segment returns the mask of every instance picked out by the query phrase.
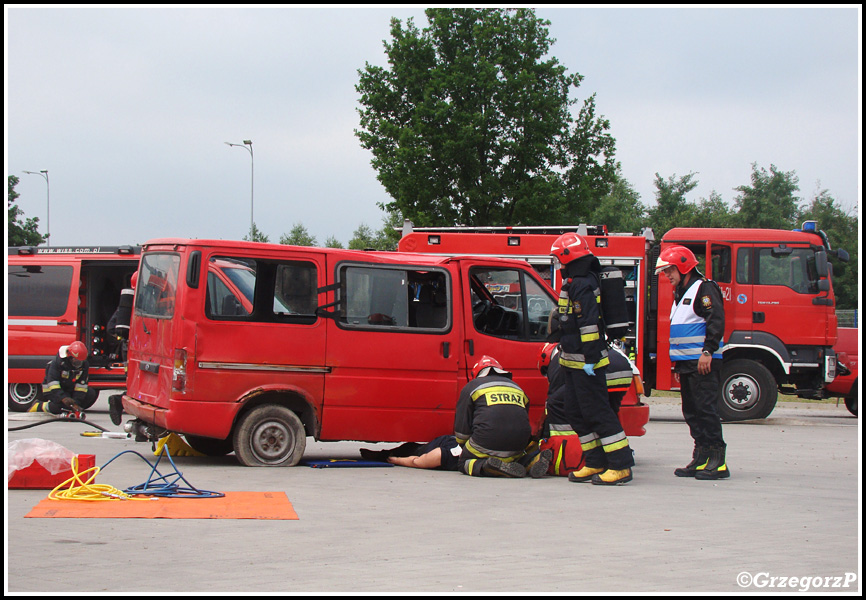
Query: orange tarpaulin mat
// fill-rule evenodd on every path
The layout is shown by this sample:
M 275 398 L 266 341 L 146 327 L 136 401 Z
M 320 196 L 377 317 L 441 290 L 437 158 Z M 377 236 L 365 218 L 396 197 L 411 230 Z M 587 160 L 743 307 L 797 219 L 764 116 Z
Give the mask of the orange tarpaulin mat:
M 42 499 L 25 517 L 33 518 L 157 518 L 180 519 L 248 519 L 299 520 L 285 492 L 226 492 L 223 498 L 170 498 L 92 501 Z

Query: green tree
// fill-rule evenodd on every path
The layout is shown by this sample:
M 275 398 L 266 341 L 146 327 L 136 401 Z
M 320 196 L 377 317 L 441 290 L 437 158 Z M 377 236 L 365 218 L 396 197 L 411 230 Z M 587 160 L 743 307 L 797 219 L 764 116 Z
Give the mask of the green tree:
M 640 200 L 640 195 L 622 175 L 618 168 L 615 180 L 608 191 L 588 214 L 587 220 L 588 224 L 597 225 L 607 225 L 609 233 L 629 233 L 638 234 L 645 225 L 645 209 Z M 576 223 L 562 221 L 562 224 L 572 225 Z
M 674 173 L 666 181 L 656 172 L 654 183 L 656 187 L 655 197 L 657 205 L 647 211 L 647 223 L 653 230 L 658 240 L 670 229 L 679 226 L 690 226 L 695 224 L 697 209 L 695 205 L 687 201 L 685 196 L 697 186 L 699 182 L 695 179 L 696 173 L 691 173 L 678 179 Z
M 859 222 L 856 206 L 853 211 L 844 211 L 826 189 L 818 192 L 800 215 L 800 221 L 811 220 L 817 221 L 819 229 L 825 231 L 833 249 L 844 249 L 849 253 L 850 259 L 847 263 L 840 261 L 832 253 L 830 257 L 833 268 L 833 283 L 838 309 L 858 309 L 859 287 L 858 271 L 859 241 Z
M 391 20 L 391 41 L 384 43 L 390 69 L 368 64 L 359 73 L 360 129 L 355 132 L 364 148 L 373 152 L 372 164 L 392 201 L 378 204 L 387 212 L 409 218 L 418 226 L 548 224 L 573 215 L 605 194 L 615 177 L 615 142 L 608 132 L 609 122 L 596 116 L 594 95 L 585 101 L 577 121 L 570 115 L 569 91 L 579 87 L 582 75 L 569 75 L 555 57 L 548 57 L 553 41 L 548 34 L 549 21 L 538 19 L 532 9 L 436 9 L 425 10 L 430 27 L 420 31 L 410 18 L 404 27 L 399 19 Z
M 796 227 L 800 200 L 795 194 L 799 191 L 799 180 L 794 171 L 786 172 L 780 171 L 772 164 L 768 173 L 766 169 L 758 169 L 757 164 L 752 163 L 751 186 L 740 186 L 735 189 L 741 193 L 735 199 L 735 204 L 737 216 L 736 221 L 741 227 L 791 230 Z
M 300 246 L 318 246 L 317 241 L 315 237 L 310 234 L 305 226 L 301 223 L 296 223 L 292 228 L 287 236 L 285 233 L 282 237 L 281 235 L 279 242 L 280 244 Z
M 9 174 L 7 183 L 8 221 L 8 246 L 36 246 L 46 241 L 47 238 L 38 233 L 38 224 L 39 220 L 37 217 L 29 218 L 23 221 L 24 213 L 15 202 L 20 195 L 15 191 L 15 187 L 19 182 L 19 177 Z
M 349 241 L 348 248 L 358 250 L 373 249 L 377 249 L 378 240 L 379 236 L 366 224 L 361 224 L 353 233 L 353 238 Z
M 264 234 L 261 230 L 260 231 L 254 222 L 252 225 L 252 237 L 249 233 L 243 237 L 243 241 L 250 241 L 266 243 L 270 241 L 268 236 Z
M 695 208 L 695 222 L 690 225 L 700 227 L 725 228 L 736 226 L 736 215 L 728 205 L 716 191 L 712 191 L 709 198 L 705 199 L 701 199 Z
M 336 248 L 341 249 L 345 247 L 342 244 L 336 237 L 332 235 L 327 238 L 325 242 L 325 248 Z

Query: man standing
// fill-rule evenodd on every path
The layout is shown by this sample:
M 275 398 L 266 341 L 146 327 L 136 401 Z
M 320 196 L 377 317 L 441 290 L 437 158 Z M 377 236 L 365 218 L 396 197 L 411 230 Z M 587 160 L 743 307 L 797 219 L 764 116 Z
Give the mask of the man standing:
M 43 397 L 48 400 L 34 403 L 28 412 L 45 412 L 57 415 L 64 411 L 77 413 L 92 406 L 97 399 L 98 391 L 88 387 L 89 370 L 86 359 L 88 355 L 87 347 L 80 341 L 75 341 L 69 345 L 60 347 L 58 353 L 48 365 L 43 386 Z
M 684 246 L 670 246 L 662 251 L 657 261 L 655 272 L 664 274 L 674 289 L 674 301 L 671 311 L 670 344 L 670 357 L 680 378 L 683 415 L 695 444 L 691 463 L 674 471 L 677 477 L 693 477 L 704 480 L 714 480 L 731 477 L 725 461 L 726 446 L 722 434 L 722 428 L 717 406 L 721 384 L 722 347 L 725 324 L 723 301 L 717 284 L 703 277 L 697 268 L 698 262 L 694 254 Z
M 461 390 L 455 412 L 455 437 L 462 450 L 458 462 L 459 470 L 466 475 L 521 478 L 529 472 L 531 478 L 540 478 L 546 474 L 552 454 L 549 449 L 542 452 L 531 451 L 532 434 L 528 414 L 529 401 L 522 389 L 511 380 L 511 373 L 503 369 L 499 362 L 488 356 L 484 356 L 472 369 L 472 379 Z
M 592 253 L 586 239 L 575 233 L 566 233 L 559 237 L 551 246 L 551 254 L 560 266 L 563 282 L 558 305 L 560 325 L 562 332 L 560 343 L 561 351 L 559 362 L 562 367 L 567 391 L 565 409 L 568 420 L 579 437 L 585 461 L 583 467 L 569 474 L 569 482 L 591 482 L 598 485 L 622 485 L 632 480 L 633 455 L 626 436 L 614 410 L 610 406 L 606 381 L 606 371 L 609 361 L 606 338 L 600 309 L 601 295 L 599 280 L 600 263 Z

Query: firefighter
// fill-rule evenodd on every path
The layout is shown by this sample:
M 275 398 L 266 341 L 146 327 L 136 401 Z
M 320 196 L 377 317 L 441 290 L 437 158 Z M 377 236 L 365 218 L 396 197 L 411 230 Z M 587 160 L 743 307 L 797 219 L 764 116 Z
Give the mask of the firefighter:
M 522 389 L 512 381 L 512 374 L 504 369 L 496 359 L 485 355 L 472 368 L 472 379 L 461 390 L 455 413 L 455 437 L 462 450 L 458 460 L 458 469 L 465 475 L 520 478 L 529 473 L 532 478 L 541 478 L 547 472 L 552 451 L 539 451 L 533 441 L 528 412 L 529 401 Z
M 559 362 L 563 369 L 566 390 L 565 411 L 568 421 L 579 436 L 584 457 L 584 466 L 568 475 L 571 482 L 591 482 L 597 485 L 622 485 L 632 480 L 633 455 L 626 436 L 614 410 L 610 406 L 606 382 L 606 373 L 609 362 L 606 338 L 601 317 L 599 280 L 600 264 L 584 238 L 575 233 L 565 233 L 552 244 L 551 254 L 560 266 L 563 282 L 558 304 L 558 315 L 562 332 Z
M 674 303 L 671 310 L 670 345 L 670 357 L 680 378 L 683 415 L 688 425 L 695 445 L 691 462 L 675 471 L 675 476 L 709 480 L 714 480 L 731 477 L 725 458 L 726 449 L 717 405 L 720 392 L 723 339 L 725 324 L 724 308 L 720 290 L 716 283 L 705 278 L 697 269 L 698 261 L 690 250 L 682 246 L 670 246 L 662 251 L 657 261 L 655 272 L 664 274 L 674 289 Z
M 88 365 L 87 361 L 88 351 L 83 342 L 75 341 L 67 346 L 61 346 L 57 354 L 47 367 L 43 387 L 43 396 L 46 400 L 34 403 L 28 412 L 44 412 L 58 415 L 64 412 L 80 413 L 94 404 L 97 398 L 98 391 L 88 387 Z

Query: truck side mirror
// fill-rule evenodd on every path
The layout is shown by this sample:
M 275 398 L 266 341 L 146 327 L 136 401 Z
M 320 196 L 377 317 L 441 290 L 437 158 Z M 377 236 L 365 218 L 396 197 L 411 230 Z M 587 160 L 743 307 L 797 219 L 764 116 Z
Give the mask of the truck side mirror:
M 819 251 L 815 253 L 817 275 L 822 278 L 829 277 L 829 271 L 827 255 L 825 251 Z
M 844 262 L 848 262 L 850 258 L 849 253 L 843 249 L 831 250 L 831 254 L 835 255 L 840 261 Z

